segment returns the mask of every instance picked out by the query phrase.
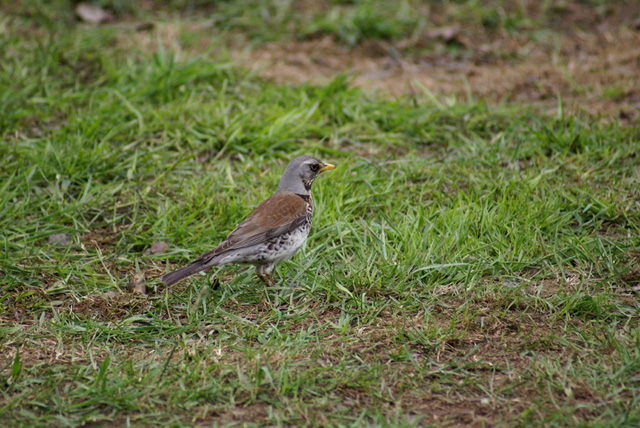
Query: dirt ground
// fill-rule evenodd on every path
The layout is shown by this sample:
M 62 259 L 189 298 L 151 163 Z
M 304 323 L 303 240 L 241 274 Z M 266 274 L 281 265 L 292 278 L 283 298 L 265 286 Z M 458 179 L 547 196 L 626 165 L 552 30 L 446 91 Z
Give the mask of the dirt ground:
M 426 90 L 444 102 L 481 97 L 492 103 L 513 102 L 537 106 L 549 113 L 556 112 L 560 98 L 564 107 L 573 111 L 584 111 L 596 117 L 619 120 L 627 124 L 637 123 L 640 117 L 640 1 L 610 2 L 606 14 L 581 1 L 562 2 L 551 18 L 545 14 L 546 27 L 521 27 L 519 32 L 508 31 L 503 28 L 488 29 L 479 24 L 452 23 L 434 7 L 429 12 L 429 20 L 434 26 L 411 39 L 391 41 L 367 40 L 351 48 L 338 44 L 330 35 L 300 41 L 269 43 L 251 51 L 237 51 L 234 59 L 240 64 L 256 71 L 266 78 L 282 83 L 325 82 L 342 73 L 353 73 L 355 85 L 380 91 L 391 96 L 401 96 Z M 537 2 L 525 2 L 527 13 L 535 22 Z M 514 6 L 523 2 L 505 1 L 505 7 Z

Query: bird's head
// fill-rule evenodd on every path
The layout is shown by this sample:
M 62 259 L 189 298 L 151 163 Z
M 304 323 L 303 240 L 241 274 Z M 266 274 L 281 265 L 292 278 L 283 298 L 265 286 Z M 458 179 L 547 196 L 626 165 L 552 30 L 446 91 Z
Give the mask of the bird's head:
M 324 163 L 315 157 L 307 155 L 303 155 L 295 158 L 289 162 L 283 174 L 278 187 L 278 191 L 284 191 L 299 194 L 306 194 L 308 193 L 315 178 L 325 171 L 336 168 L 333 164 Z

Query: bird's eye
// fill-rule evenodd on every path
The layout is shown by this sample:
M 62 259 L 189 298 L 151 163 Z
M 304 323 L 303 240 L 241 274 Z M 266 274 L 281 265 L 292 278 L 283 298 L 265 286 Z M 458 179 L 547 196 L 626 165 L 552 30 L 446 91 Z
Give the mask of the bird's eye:
M 318 164 L 312 164 L 311 166 L 310 164 L 310 169 L 315 172 L 316 172 L 320 169 L 320 165 Z

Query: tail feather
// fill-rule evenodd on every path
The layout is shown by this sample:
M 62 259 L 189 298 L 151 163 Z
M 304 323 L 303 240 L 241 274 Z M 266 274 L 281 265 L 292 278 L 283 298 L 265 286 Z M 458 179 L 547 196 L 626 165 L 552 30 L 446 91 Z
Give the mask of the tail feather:
M 204 263 L 199 260 L 197 260 L 191 264 L 187 266 L 172 272 L 163 275 L 161 279 L 166 286 L 170 286 L 194 274 L 212 267 L 212 264 L 208 264 Z

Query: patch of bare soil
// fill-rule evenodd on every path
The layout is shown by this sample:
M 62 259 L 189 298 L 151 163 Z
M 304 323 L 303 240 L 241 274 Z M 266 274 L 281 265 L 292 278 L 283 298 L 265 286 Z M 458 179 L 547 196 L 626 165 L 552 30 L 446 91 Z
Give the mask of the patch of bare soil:
M 455 96 L 459 99 L 481 97 L 495 103 L 503 101 L 535 105 L 551 112 L 557 108 L 558 98 L 569 108 L 608 118 L 616 117 L 625 122 L 637 121 L 640 114 L 640 23 L 633 17 L 640 17 L 640 2 L 615 2 L 607 15 L 598 14 L 594 8 L 578 2 L 568 2 L 566 6 L 551 22 L 552 28 L 528 28 L 514 34 L 502 28 L 488 30 L 479 25 L 464 26 L 438 18 L 437 10 L 429 18 L 436 27 L 413 39 L 390 42 L 375 40 L 366 41 L 351 49 L 337 43 L 329 36 L 304 41 L 269 43 L 252 51 L 237 51 L 235 61 L 278 83 L 326 82 L 342 73 L 354 73 L 354 85 L 375 89 L 392 96 L 401 96 L 422 91 L 421 86 L 437 97 Z M 530 14 L 535 17 L 536 2 L 526 2 Z

